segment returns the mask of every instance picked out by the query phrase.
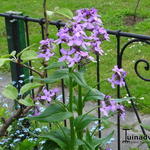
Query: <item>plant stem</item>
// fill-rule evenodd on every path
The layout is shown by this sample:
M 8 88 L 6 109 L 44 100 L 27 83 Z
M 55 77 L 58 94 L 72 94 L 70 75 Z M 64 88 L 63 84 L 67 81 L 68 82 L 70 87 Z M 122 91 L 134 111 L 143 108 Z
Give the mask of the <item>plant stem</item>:
M 70 112 L 73 112 L 73 86 L 72 77 L 69 77 L 69 108 Z M 74 150 L 75 138 L 75 134 L 73 120 L 74 122 L 74 117 L 71 117 L 70 119 L 70 123 L 71 137 L 71 144 L 72 150 Z M 69 72 L 70 74 L 72 71 L 70 67 Z
M 78 116 L 81 115 L 82 115 L 82 108 L 83 110 L 82 106 L 83 108 L 82 99 L 82 89 L 80 85 L 78 85 Z
M 136 6 L 134 12 L 134 21 L 136 21 L 137 11 L 137 10 L 139 6 L 140 0 L 137 0 Z
M 82 88 L 79 84 L 78 86 L 78 116 L 81 116 L 83 113 L 83 107 L 82 94 Z M 77 134 L 78 138 L 82 140 L 83 136 L 83 130 L 79 130 L 78 132 L 77 130 Z M 83 147 L 81 146 L 79 146 L 79 150 L 83 150 Z M 80 71 L 80 63 L 78 66 L 78 71 Z
M 43 74 L 34 69 L 32 68 L 34 67 L 31 67 L 25 64 L 21 64 L 18 60 L 16 61 L 11 61 L 13 62 L 20 65 L 21 66 L 22 66 L 32 71 L 37 74 L 42 78 L 43 78 Z
M 47 12 L 46 5 L 46 0 L 44 0 L 43 3 L 43 9 L 44 13 L 45 25 L 45 37 L 47 40 L 48 36 L 48 19 L 47 14 L 46 10 Z

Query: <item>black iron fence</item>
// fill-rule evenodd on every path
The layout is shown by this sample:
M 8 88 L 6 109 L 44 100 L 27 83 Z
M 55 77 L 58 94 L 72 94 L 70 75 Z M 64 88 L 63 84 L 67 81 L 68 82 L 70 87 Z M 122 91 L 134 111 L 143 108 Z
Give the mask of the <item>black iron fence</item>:
M 26 47 L 30 45 L 29 27 L 28 24 L 30 22 L 38 23 L 41 29 L 41 35 L 43 40 L 45 38 L 44 29 L 45 20 L 42 17 L 41 19 L 31 18 L 27 16 L 23 16 L 21 13 L 11 12 L 7 13 L 0 13 L 0 16 L 5 18 L 7 36 L 9 53 L 15 50 L 19 52 Z M 143 42 L 147 44 L 150 44 L 150 36 L 143 35 L 130 33 L 123 32 L 119 30 L 115 31 L 109 30 L 107 30 L 108 34 L 112 35 L 116 37 L 117 63 L 117 64 L 120 69 L 122 66 L 123 56 L 124 52 L 128 46 L 136 42 Z M 13 64 L 11 64 L 11 70 L 12 80 L 16 82 L 20 80 L 20 75 L 25 73 L 26 77 L 27 77 L 32 74 L 32 72 L 28 73 L 28 71 L 24 70 L 20 66 Z M 134 69 L 137 76 L 141 79 L 145 81 L 150 82 L 150 79 L 147 79 L 141 75 L 142 74 L 138 71 L 138 67 L 140 63 L 145 63 L 145 69 L 146 71 L 150 71 L 150 61 L 142 59 L 138 59 L 135 63 Z M 100 90 L 100 79 L 101 81 L 100 72 L 100 64 L 99 57 L 97 54 L 96 59 L 96 70 L 97 74 L 96 75 L 97 85 L 97 89 Z M 121 148 L 120 133 L 120 117 L 118 113 L 117 120 L 117 136 L 118 142 L 117 140 L 118 150 L 122 149 Z M 55 26 L 58 30 L 63 26 L 65 26 L 64 22 L 58 21 L 48 21 L 49 25 L 51 25 Z M 132 106 L 138 121 L 141 125 L 142 121 L 141 120 L 134 101 L 131 98 L 131 104 Z M 132 38 L 131 40 L 126 43 L 121 48 L 121 37 L 125 37 Z M 62 93 L 63 97 L 63 101 L 65 104 L 65 95 L 64 84 L 64 80 L 61 80 Z M 132 96 L 125 80 L 125 88 L 127 93 L 129 97 L 133 97 Z M 117 88 L 117 97 L 119 98 L 121 97 L 120 90 L 121 92 L 119 85 Z M 140 125 L 143 135 L 146 135 L 144 128 Z M 100 119 L 101 115 L 100 110 L 98 108 L 98 116 Z M 101 131 L 99 131 L 99 137 L 101 137 Z M 61 45 L 59 45 L 59 50 L 61 49 Z M 29 65 L 32 66 L 31 62 L 29 62 Z M 100 101 L 98 101 L 98 105 L 100 105 Z M 34 93 L 33 91 L 33 95 L 34 97 Z M 99 120 L 99 124 L 100 126 L 100 122 Z

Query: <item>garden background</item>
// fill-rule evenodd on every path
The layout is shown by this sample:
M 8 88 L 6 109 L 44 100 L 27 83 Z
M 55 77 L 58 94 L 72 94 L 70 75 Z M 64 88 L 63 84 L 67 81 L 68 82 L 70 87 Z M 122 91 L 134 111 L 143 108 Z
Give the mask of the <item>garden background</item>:
M 62 0 L 49 0 L 47 3 L 47 9 L 52 10 L 56 7 L 64 8 L 68 8 L 74 11 L 81 8 L 89 8 L 94 7 L 100 11 L 98 12 L 102 15 L 102 20 L 106 29 L 115 30 L 121 30 L 124 32 L 128 32 L 140 34 L 150 35 L 150 13 L 149 9 L 150 5 L 150 0 L 141 0 L 138 7 L 137 12 L 138 19 L 137 22 L 130 22 L 134 13 L 137 2 L 136 0 L 106 0 L 108 1 L 102 0 L 70 0 L 66 1 Z M 137 77 L 134 71 L 134 65 L 135 61 L 142 58 L 143 59 L 149 60 L 150 56 L 149 49 L 149 45 L 144 44 L 139 42 L 131 45 L 130 47 L 126 49 L 123 59 L 123 65 L 124 69 L 129 73 L 126 80 L 131 91 L 132 96 L 136 96 L 137 105 L 142 113 L 150 113 L 150 106 L 149 93 L 150 89 L 149 82 L 145 82 Z M 111 76 L 111 69 L 116 63 L 116 40 L 114 37 L 110 37 L 110 42 L 104 42 L 103 47 L 105 52 L 105 56 L 101 58 L 101 91 L 104 93 L 109 94 L 115 97 L 116 93 L 115 89 L 111 89 L 110 85 L 107 81 L 107 78 Z M 11 10 L 14 11 L 18 11 L 23 12 L 23 14 L 31 17 L 38 18 L 42 18 L 43 16 L 42 0 L 28 0 L 24 1 L 16 0 L 10 1 L 12 0 L 0 0 L 0 12 L 3 13 Z M 8 50 L 7 49 L 7 43 L 5 27 L 4 20 L 0 18 L 0 54 L 6 54 Z M 39 27 L 32 23 L 29 23 L 30 27 L 30 34 L 31 44 L 40 42 L 41 38 Z M 95 64 L 90 64 L 87 75 L 88 83 L 93 86 L 95 86 L 96 82 L 94 75 L 96 70 L 93 70 Z M 142 75 L 149 79 L 150 74 L 148 70 L 147 73 L 144 69 L 144 66 L 141 65 L 140 67 Z M 56 37 L 56 28 L 52 27 L 49 27 L 50 37 Z M 5 65 L 0 71 L 1 72 L 9 72 L 9 66 Z M 122 38 L 122 44 L 128 41 L 128 38 Z M 130 103 L 125 102 L 124 104 L 130 108 Z M 126 92 L 122 90 L 122 96 L 126 96 Z M 59 18 L 55 17 L 50 20 L 56 20 Z

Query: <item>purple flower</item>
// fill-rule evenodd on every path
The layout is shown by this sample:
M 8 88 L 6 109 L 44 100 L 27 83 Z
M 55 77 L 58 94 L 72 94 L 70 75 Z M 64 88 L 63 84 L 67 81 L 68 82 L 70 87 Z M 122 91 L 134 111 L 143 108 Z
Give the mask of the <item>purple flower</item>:
M 44 100 L 48 102 L 52 102 L 51 101 L 54 97 L 56 94 L 57 92 L 58 94 L 59 89 L 55 88 L 50 90 L 48 90 L 45 88 L 43 88 L 42 93 L 43 91 L 43 95 L 41 96 L 39 96 L 35 99 L 40 100 Z
M 39 106 L 35 106 L 34 112 L 33 116 L 37 116 L 40 115 L 40 107 Z
M 119 104 L 115 101 L 110 98 L 112 97 L 108 95 L 107 94 L 102 102 L 101 100 L 101 106 L 100 110 L 104 116 L 108 116 L 110 112 L 113 112 L 118 111 L 120 114 L 120 116 L 124 121 L 125 117 L 125 110 L 123 105 Z
M 113 66 L 115 67 L 111 70 L 115 72 L 112 76 L 112 78 L 108 78 L 108 80 L 111 84 L 113 89 L 114 87 L 115 89 L 115 85 L 119 85 L 120 87 L 125 86 L 124 78 L 125 78 L 127 73 L 121 68 L 119 70 L 118 66 Z
M 76 11 L 76 15 L 77 16 L 73 17 L 73 21 L 68 22 L 68 24 L 66 24 L 66 26 L 60 29 L 57 35 L 59 38 L 55 41 L 57 44 L 64 43 L 72 49 L 68 50 L 61 49 L 62 57 L 58 60 L 61 61 L 65 61 L 68 65 L 68 67 L 72 67 L 75 65 L 74 64 L 78 63 L 83 60 L 86 59 L 91 60 L 89 61 L 94 61 L 94 59 L 91 55 L 91 52 L 94 53 L 101 55 L 104 53 L 101 47 L 101 44 L 103 40 L 107 40 L 109 39 L 108 35 L 106 31 L 102 26 L 102 22 L 99 15 L 98 16 L 97 10 L 93 8 L 92 9 L 84 8 L 86 9 L 81 9 Z M 74 51 L 74 53 L 71 52 Z
M 39 51 L 38 56 L 40 58 L 44 58 L 46 62 L 47 61 L 53 56 L 54 56 L 54 53 L 51 51 L 54 49 L 54 45 L 52 44 L 54 44 L 54 40 L 52 39 L 45 39 L 47 40 L 42 40 L 40 43 L 41 45 L 39 49 L 40 49 L 40 53 Z

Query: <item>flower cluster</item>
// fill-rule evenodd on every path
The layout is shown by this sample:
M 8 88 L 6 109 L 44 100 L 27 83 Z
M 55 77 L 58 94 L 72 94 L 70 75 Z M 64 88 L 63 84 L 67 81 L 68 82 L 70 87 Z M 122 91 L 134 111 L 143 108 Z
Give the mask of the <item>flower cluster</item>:
M 115 72 L 112 76 L 113 77 L 108 79 L 108 80 L 111 84 L 113 89 L 114 87 L 115 89 L 115 85 L 119 85 L 120 87 L 125 86 L 124 78 L 125 78 L 127 74 L 122 68 L 118 68 L 118 66 L 113 66 L 115 67 L 111 70 Z
M 112 100 L 111 101 L 111 96 L 105 96 L 105 98 L 102 102 L 101 100 L 101 106 L 100 110 L 103 114 L 105 116 L 109 116 L 107 115 L 111 112 L 115 112 L 116 111 L 120 112 L 120 115 L 123 120 L 124 120 L 125 116 L 125 111 L 124 106 L 117 103 L 116 101 Z
M 100 46 L 103 40 L 107 40 L 109 39 L 108 35 L 106 31 L 102 26 L 102 22 L 99 15 L 97 14 L 97 10 L 93 8 L 92 9 L 88 9 L 87 8 L 79 10 L 76 11 L 76 15 L 72 20 L 74 21 L 69 22 L 65 27 L 60 29 L 57 35 L 58 35 L 59 38 L 56 41 L 57 44 L 64 43 L 71 48 L 64 50 L 65 49 L 61 49 L 61 52 L 63 56 L 58 60 L 67 62 L 68 66 L 68 67 L 72 67 L 74 64 L 79 62 L 83 59 L 88 59 L 92 61 L 95 59 L 91 56 L 90 57 L 90 52 L 92 52 L 101 55 L 103 54 L 103 51 Z
M 42 93 L 42 95 L 38 95 L 35 99 L 38 101 L 35 103 L 36 105 L 34 108 L 34 112 L 33 116 L 37 116 L 41 114 L 41 112 L 46 108 L 42 107 L 42 104 L 41 107 L 39 102 L 48 102 L 48 103 L 52 101 L 54 99 L 55 99 L 56 94 L 60 91 L 58 90 L 60 89 L 56 88 L 48 90 L 45 88 L 43 88 Z
M 54 49 L 54 40 L 52 39 L 45 39 L 47 40 L 42 40 L 40 43 L 41 46 L 39 48 L 40 52 L 38 54 L 39 59 L 40 58 L 44 58 L 46 62 L 47 61 L 53 56 L 54 56 L 54 52 L 51 51 Z
M 59 88 L 56 88 L 48 90 L 45 88 L 43 88 L 42 93 L 43 91 L 43 95 L 37 97 L 37 100 L 43 100 L 48 102 L 52 102 L 51 101 L 54 97 L 56 94 L 56 92 L 57 94 L 59 90 L 57 89 Z

